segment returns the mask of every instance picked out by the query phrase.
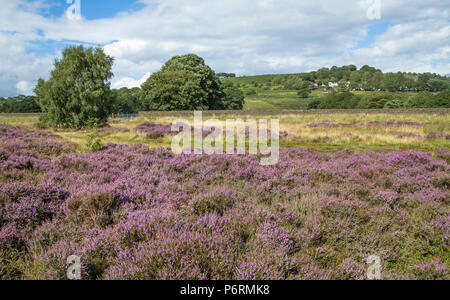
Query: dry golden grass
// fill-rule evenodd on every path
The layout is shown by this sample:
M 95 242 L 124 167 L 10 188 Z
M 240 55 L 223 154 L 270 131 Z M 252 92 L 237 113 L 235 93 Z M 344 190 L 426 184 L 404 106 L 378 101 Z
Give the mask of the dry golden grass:
M 238 114 L 231 112 L 227 114 L 222 113 L 205 115 L 204 119 L 217 119 L 221 120 L 232 119 L 280 119 L 280 130 L 288 132 L 289 136 L 281 140 L 281 147 L 313 147 L 320 150 L 329 151 L 344 149 L 364 150 L 368 149 L 377 150 L 393 150 L 414 149 L 426 151 L 434 151 L 440 149 L 450 149 L 450 141 L 444 136 L 450 134 L 450 114 L 408 113 L 360 113 L 350 112 L 306 114 L 302 113 L 277 113 L 272 111 L 266 114 L 262 112 L 242 112 Z M 78 144 L 83 152 L 91 134 L 97 135 L 104 143 L 127 144 L 142 143 L 151 147 L 170 146 L 171 137 L 153 139 L 147 138 L 144 134 L 136 133 L 133 129 L 145 122 L 152 122 L 162 124 L 169 124 L 178 119 L 184 119 L 193 124 L 193 114 L 186 114 L 182 116 L 175 113 L 171 115 L 167 113 L 163 115 L 156 114 L 131 120 L 111 120 L 110 124 L 111 128 L 127 128 L 130 132 L 114 131 L 103 132 L 95 129 L 77 131 L 73 130 L 51 130 L 56 134 L 62 136 L 64 140 Z M 37 117 L 11 116 L 1 115 L 0 123 L 15 126 L 20 126 L 36 130 Z M 367 126 L 367 122 L 387 122 L 389 121 L 421 122 L 424 126 Z M 319 123 L 326 120 L 335 123 L 350 123 L 355 125 L 351 127 L 322 127 L 318 128 L 307 126 L 311 123 Z M 425 136 L 431 132 L 441 133 L 444 137 L 435 139 L 426 139 Z M 398 138 L 402 134 L 415 134 L 424 138 L 410 137 Z

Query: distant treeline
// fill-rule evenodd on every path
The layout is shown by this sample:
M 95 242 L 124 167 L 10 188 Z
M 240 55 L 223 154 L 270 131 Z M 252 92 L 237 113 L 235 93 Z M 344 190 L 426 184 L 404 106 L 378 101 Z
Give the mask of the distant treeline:
M 398 93 L 380 92 L 366 93 L 362 95 L 356 94 L 348 91 L 340 92 L 331 92 L 322 97 L 311 99 L 307 109 L 365 109 L 418 108 L 450 108 L 450 90 L 446 90 L 438 93 L 426 92 L 412 93 Z M 136 87 L 131 89 L 125 88 L 111 90 L 114 101 L 114 105 L 113 110 L 114 114 L 134 114 L 140 111 L 146 111 L 150 109 L 142 102 L 140 95 L 141 89 Z M 21 96 L 6 98 L 0 98 L 0 113 L 38 113 L 42 111 L 36 101 L 36 96 Z
M 295 74 L 279 74 L 243 77 L 238 77 L 233 73 L 217 73 L 216 76 L 222 79 L 223 90 L 230 103 L 236 99 L 243 103 L 239 88 L 245 91 L 246 95 L 256 94 L 255 88 L 261 88 L 267 90 L 298 90 L 304 99 L 310 95 L 304 90 L 330 89 L 330 83 L 338 83 L 337 87 L 333 86 L 333 91 L 323 97 L 313 99 L 309 104 L 309 108 L 337 109 L 342 108 L 358 108 L 362 109 L 379 108 L 430 108 L 449 107 L 450 78 L 432 73 L 384 73 L 380 70 L 366 65 L 359 69 L 353 65 L 340 67 L 324 68 L 312 72 Z M 113 89 L 109 97 L 113 98 L 112 113 L 117 114 L 131 114 L 146 110 L 154 110 L 148 101 L 144 101 L 141 87 Z M 0 113 L 31 113 L 42 112 L 35 96 L 27 96 L 21 95 L 16 97 L 0 98 Z M 372 91 L 373 93 L 361 96 L 351 93 L 351 91 Z M 240 106 L 232 106 L 228 109 L 240 109 Z M 418 92 L 413 94 L 395 92 Z
M 136 113 L 145 108 L 139 98 L 140 88 L 134 88 L 132 89 L 124 88 L 112 90 L 111 97 L 114 97 L 113 112 L 116 114 L 129 114 Z M 40 113 L 41 109 L 37 101 L 37 96 L 28 96 L 20 95 L 15 97 L 4 98 L 0 97 L 0 113 Z
M 38 113 L 42 111 L 36 100 L 36 96 L 28 96 L 21 95 L 14 97 L 4 98 L 0 97 L 0 113 Z
M 236 74 L 234 73 L 225 73 L 221 72 L 223 73 L 217 73 L 217 75 L 216 73 L 217 77 L 222 78 L 235 78 L 236 76 Z
M 416 92 L 425 91 L 436 92 L 445 90 L 450 88 L 450 78 L 432 73 L 406 73 L 402 72 L 394 73 L 383 73 L 381 70 L 365 65 L 359 71 L 355 65 L 349 65 L 341 67 L 323 68 L 316 71 L 305 73 L 291 74 L 267 75 L 244 77 L 229 79 L 242 88 L 255 87 L 270 89 L 296 90 L 304 86 L 305 82 L 309 84 L 309 89 L 328 89 L 330 83 L 338 83 L 337 90 L 346 91 L 378 91 L 401 92 Z
M 361 95 L 346 91 L 344 92 L 331 92 L 322 97 L 311 99 L 307 109 L 377 109 L 408 108 L 450 108 L 450 90 L 446 90 L 438 93 L 426 92 L 413 93 L 396 93 L 380 92 L 366 93 Z M 134 114 L 143 111 L 150 110 L 142 102 L 140 96 L 141 88 L 122 88 L 112 90 L 112 94 L 114 98 L 113 114 Z M 0 113 L 38 113 L 42 111 L 36 101 L 36 96 L 21 96 L 6 98 L 0 98 Z
M 149 111 L 154 110 L 147 101 L 143 101 L 142 93 L 142 89 L 138 87 L 132 88 L 130 89 L 125 87 L 118 89 L 112 89 L 110 96 L 113 104 L 112 111 L 115 114 L 135 114 L 141 111 Z M 16 97 L 2 98 L 0 96 L 0 113 L 40 113 L 41 109 L 37 101 L 37 96 L 27 96 L 21 95 Z M 230 103 L 236 99 L 243 102 L 243 93 L 231 83 L 225 82 L 222 86 L 225 97 Z M 237 106 L 229 105 L 229 109 L 242 109 L 242 107 L 238 105 Z
M 324 96 L 311 101 L 308 106 L 308 109 L 378 109 L 409 108 L 450 108 L 450 90 L 446 90 L 438 93 L 424 92 L 420 92 L 416 94 L 376 92 L 374 93 L 367 93 L 361 96 L 351 92 L 332 92 Z
M 133 88 L 131 89 L 125 88 L 111 90 L 111 97 L 114 98 L 113 111 L 116 114 L 133 114 L 145 109 L 139 97 L 140 88 Z M 37 101 L 37 96 L 30 96 L 18 95 L 20 96 L 4 98 L 0 97 L 0 113 L 40 113 L 41 109 Z
M 421 74 L 413 73 L 384 73 L 372 67 L 364 66 L 359 70 L 354 65 L 341 67 L 323 68 L 317 71 L 307 73 L 283 75 L 268 75 L 258 76 L 264 80 L 257 80 L 252 84 L 252 80 L 246 84 L 246 77 L 237 77 L 232 73 L 217 73 L 217 77 L 222 77 L 222 83 L 229 97 L 238 99 L 242 96 L 235 90 L 244 86 L 257 87 L 280 88 L 288 90 L 301 90 L 308 83 L 310 89 L 322 88 L 327 89 L 329 82 L 336 82 L 340 85 L 335 89 L 336 93 L 332 93 L 311 102 L 310 106 L 318 108 L 320 103 L 320 108 L 358 108 L 362 109 L 385 108 L 430 108 L 449 107 L 449 92 L 436 95 L 432 93 L 450 89 L 450 79 L 444 76 L 428 73 Z M 143 100 L 141 88 L 136 87 L 131 89 L 125 88 L 111 90 L 114 100 L 113 114 L 133 114 L 142 111 L 154 110 L 147 102 Z M 352 93 L 344 93 L 352 90 L 379 91 L 362 96 L 358 96 Z M 417 94 L 393 93 L 398 91 L 417 91 Z

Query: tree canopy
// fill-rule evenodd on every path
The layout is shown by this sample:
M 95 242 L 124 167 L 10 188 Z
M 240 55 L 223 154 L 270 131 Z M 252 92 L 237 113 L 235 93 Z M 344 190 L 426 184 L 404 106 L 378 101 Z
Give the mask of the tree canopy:
M 50 126 L 79 128 L 105 124 L 110 113 L 121 114 L 137 113 L 141 110 L 239 110 L 244 108 L 245 96 L 256 96 L 260 90 L 296 90 L 299 97 L 306 99 L 308 108 L 312 109 L 321 108 L 400 108 L 404 107 L 419 108 L 450 107 L 450 78 L 432 73 L 384 73 L 379 69 L 366 65 L 359 69 L 354 65 L 326 67 L 311 72 L 294 74 L 272 74 L 257 76 L 245 76 L 237 78 L 235 73 L 216 73 L 205 63 L 204 59 L 194 54 L 175 56 L 166 62 L 159 71 L 151 75 L 141 87 L 110 90 L 110 80 L 113 75 L 111 71 L 113 58 L 106 55 L 102 49 L 85 48 L 81 46 L 68 48 L 63 51 L 62 59 L 56 60 L 49 81 L 39 79 L 35 89 L 36 97 L 20 95 L 16 97 L 0 98 L 0 113 L 24 113 L 43 112 L 42 122 Z M 318 89 L 334 90 L 321 98 L 317 92 L 310 98 L 311 91 Z M 374 93 L 354 93 L 350 91 L 369 91 Z M 331 87 L 330 82 L 339 84 Z
M 359 96 L 350 92 L 333 92 L 326 95 L 326 96 L 314 99 L 308 104 L 308 109 L 368 109 L 411 108 L 450 108 L 450 90 L 447 90 L 437 93 L 428 92 L 426 91 L 411 95 L 404 93 L 375 92 Z
M 122 87 L 124 88 L 116 89 L 112 90 L 112 96 L 114 100 L 114 104 L 113 111 L 114 114 L 135 114 L 139 112 L 139 111 L 143 109 L 142 103 L 140 99 L 140 88 L 135 87 L 130 89 L 126 87 Z
M 144 107 L 148 110 L 158 110 L 162 111 L 181 110 L 208 110 L 208 92 L 201 87 L 201 78 L 196 73 L 185 70 L 170 71 L 160 71 L 153 74 L 142 86 L 142 90 L 144 95 L 143 102 Z
M 338 93 L 332 92 L 334 93 L 329 94 L 323 98 L 320 104 L 318 104 L 317 108 L 322 109 L 356 109 L 360 100 L 359 97 L 354 94 L 349 92 L 344 92 Z
M 307 81 L 303 81 L 303 79 L 296 88 L 298 96 L 301 98 L 308 98 L 312 91 L 311 90 L 311 83 Z
M 226 81 L 222 83 L 224 98 L 222 99 L 223 105 L 224 103 L 224 108 L 231 110 L 242 110 L 245 102 L 245 98 L 244 93 L 231 82 L 230 81 Z
M 164 64 L 161 70 L 151 75 L 145 83 L 141 86 L 142 90 L 142 100 L 144 107 L 149 110 L 216 110 L 242 108 L 244 99 L 236 87 L 228 85 L 224 86 L 213 70 L 205 63 L 204 59 L 194 54 L 186 54 L 188 55 L 175 56 Z
M 30 96 L 20 95 L 16 97 L 2 98 L 0 96 L 0 113 L 37 113 L 41 112 L 40 106 L 38 105 L 37 100 L 35 96 Z
M 113 63 L 113 58 L 105 54 L 101 48 L 89 48 L 85 49 L 83 46 L 66 48 L 63 52 L 61 60 L 56 60 L 54 64 L 54 68 L 48 81 L 39 78 L 35 91 L 42 110 L 45 114 L 40 120 L 50 126 L 59 127 L 70 127 L 77 128 L 97 126 L 105 123 L 113 108 L 114 100 L 110 93 L 110 80 L 113 75 L 111 70 Z
M 354 64 L 340 67 L 334 66 L 330 68 L 321 68 L 315 71 L 305 73 L 289 74 L 275 74 L 234 78 L 227 78 L 235 83 L 239 83 L 245 87 L 258 85 L 270 89 L 299 90 L 297 88 L 302 81 L 306 81 L 312 85 L 314 89 L 329 88 L 329 82 L 338 83 L 338 89 L 342 91 L 350 90 L 365 91 L 409 92 L 418 92 L 423 91 L 438 92 L 450 89 L 450 78 L 432 73 L 423 73 L 423 74 L 399 72 L 393 73 L 384 73 L 380 70 L 370 66 L 366 65 L 358 69 Z

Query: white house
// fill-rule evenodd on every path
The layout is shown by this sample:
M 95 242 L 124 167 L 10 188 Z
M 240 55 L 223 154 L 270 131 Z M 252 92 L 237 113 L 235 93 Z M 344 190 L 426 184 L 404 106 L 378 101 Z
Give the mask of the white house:
M 335 82 L 329 82 L 328 86 L 331 88 L 335 88 L 339 86 L 339 84 Z

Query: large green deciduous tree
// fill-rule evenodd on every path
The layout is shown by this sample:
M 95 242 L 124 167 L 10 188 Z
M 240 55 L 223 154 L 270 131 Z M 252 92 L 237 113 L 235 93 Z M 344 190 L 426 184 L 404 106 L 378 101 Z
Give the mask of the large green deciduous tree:
M 20 95 L 16 97 L 10 97 L 5 99 L 0 96 L 0 113 L 37 113 L 42 111 L 36 101 L 36 96 L 28 96 Z
M 145 109 L 152 110 L 208 110 L 239 109 L 243 104 L 244 99 L 235 91 L 231 92 L 232 88 L 228 86 L 223 86 L 220 80 L 212 69 L 206 65 L 204 60 L 200 57 L 194 54 L 188 54 L 181 56 L 176 56 L 167 61 L 159 71 L 150 76 L 146 82 L 142 85 L 142 101 Z
M 119 89 L 115 89 L 111 91 L 115 102 L 113 112 L 116 114 L 136 114 L 142 109 L 142 105 L 140 99 L 140 88 L 135 87 L 135 88 L 128 89 L 127 86 Z
M 142 85 L 143 103 L 145 109 L 150 110 L 162 111 L 185 110 L 208 110 L 208 93 L 201 86 L 201 78 L 196 73 L 184 70 L 178 70 L 176 71 L 159 71 L 150 76 L 148 80 Z
M 113 58 L 105 54 L 101 48 L 89 48 L 85 49 L 83 46 L 66 48 L 63 52 L 62 59 L 55 61 L 54 68 L 48 81 L 39 78 L 35 91 L 42 110 L 45 114 L 41 120 L 51 127 L 68 127 L 77 128 L 98 126 L 106 123 L 108 117 L 112 111 L 114 98 L 110 95 L 110 80 L 113 75 L 111 70 L 113 63 Z
M 220 86 L 220 81 L 213 70 L 207 65 L 205 63 L 204 59 L 194 54 L 186 54 L 188 55 L 175 56 L 165 63 L 161 70 L 162 72 L 173 71 L 186 71 L 195 74 L 197 78 L 198 76 L 200 89 L 206 93 L 206 97 L 203 99 L 202 103 L 212 110 L 217 109 L 223 109 L 222 99 L 223 95 Z

